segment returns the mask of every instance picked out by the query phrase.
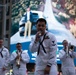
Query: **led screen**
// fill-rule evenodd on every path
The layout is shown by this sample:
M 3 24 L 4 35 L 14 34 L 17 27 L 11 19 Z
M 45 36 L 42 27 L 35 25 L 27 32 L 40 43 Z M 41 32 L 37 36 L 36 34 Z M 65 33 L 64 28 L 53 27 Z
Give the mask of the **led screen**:
M 74 16 L 72 13 L 68 12 L 65 11 L 69 9 L 68 8 L 65 2 L 64 4 L 64 1 L 66 0 L 52 0 L 54 1 L 50 0 L 20 0 L 17 2 L 15 1 L 17 0 L 13 1 L 12 10 L 12 23 L 11 32 L 10 47 L 10 52 L 16 51 L 16 46 L 15 46 L 18 42 L 22 43 L 22 47 L 24 51 L 25 50 L 29 53 L 31 60 L 30 58 L 30 63 L 34 63 L 35 61 L 35 60 L 37 53 L 31 53 L 29 49 L 29 45 L 32 37 L 36 34 L 36 22 L 38 18 L 42 18 L 46 19 L 47 23 L 47 30 L 52 33 L 56 36 L 58 46 L 57 53 L 57 63 L 60 63 L 60 59 L 58 59 L 58 54 L 60 49 L 61 50 L 63 46 L 62 47 L 62 42 L 64 39 L 68 40 L 71 44 L 76 45 L 76 35 L 75 30 L 76 32 L 76 27 L 73 26 L 76 26 L 74 22 L 76 20 L 72 17 Z M 33 15 L 31 30 L 31 32 L 30 36 L 26 35 L 25 37 L 25 31 L 26 19 L 25 15 L 26 17 L 26 11 L 29 6 Z M 27 32 L 28 34 L 28 31 Z

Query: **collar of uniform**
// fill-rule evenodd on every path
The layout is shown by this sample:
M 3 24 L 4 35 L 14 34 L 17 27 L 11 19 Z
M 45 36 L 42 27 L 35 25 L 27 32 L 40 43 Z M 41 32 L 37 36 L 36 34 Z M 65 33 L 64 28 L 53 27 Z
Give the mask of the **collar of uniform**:
M 19 53 L 22 53 L 22 48 L 21 51 Z M 18 52 L 18 50 L 16 51 Z

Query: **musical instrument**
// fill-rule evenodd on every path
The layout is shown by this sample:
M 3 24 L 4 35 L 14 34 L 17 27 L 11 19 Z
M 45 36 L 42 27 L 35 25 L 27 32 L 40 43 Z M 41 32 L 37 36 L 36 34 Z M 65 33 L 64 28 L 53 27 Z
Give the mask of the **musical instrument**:
M 19 58 L 16 59 L 16 63 L 19 68 L 20 66 L 20 56 L 21 54 L 18 50 L 17 52 L 17 57 Z
M 74 51 L 75 47 L 76 46 L 72 45 L 69 43 L 67 47 L 66 45 L 66 51 L 67 57 L 69 55 L 69 51 Z

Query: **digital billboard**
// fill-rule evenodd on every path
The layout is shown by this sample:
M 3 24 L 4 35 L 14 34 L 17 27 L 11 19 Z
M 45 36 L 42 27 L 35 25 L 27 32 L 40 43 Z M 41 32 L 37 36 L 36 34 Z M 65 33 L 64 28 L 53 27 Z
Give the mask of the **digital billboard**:
M 22 49 L 27 51 L 29 53 L 31 60 L 30 58 L 30 63 L 34 63 L 36 58 L 37 53 L 31 53 L 29 49 L 29 45 L 32 37 L 36 34 L 36 20 L 37 22 L 38 18 L 42 18 L 46 19 L 47 23 L 47 30 L 52 33 L 56 36 L 58 46 L 57 53 L 57 63 L 60 63 L 60 59 L 58 59 L 58 56 L 59 50 L 63 48 L 62 43 L 62 42 L 64 39 L 68 40 L 71 44 L 76 45 L 76 32 L 75 34 L 76 28 L 74 24 L 76 24 L 76 23 L 73 23 L 76 21 L 74 17 L 73 19 L 73 14 L 65 12 L 65 10 L 68 10 L 67 6 L 66 5 L 66 3 L 64 3 L 64 0 L 60 1 L 62 0 L 19 0 L 18 2 L 14 2 L 17 0 L 15 0 L 12 5 L 12 24 L 11 31 L 10 46 L 10 51 L 11 53 L 16 50 L 16 43 L 18 43 L 18 42 L 22 43 Z M 27 35 L 25 35 L 26 23 L 26 11 L 29 6 L 30 8 L 30 9 L 33 15 L 31 30 L 31 32 L 29 36 L 28 35 L 28 28 L 27 31 Z M 64 8 L 66 7 L 66 9 Z

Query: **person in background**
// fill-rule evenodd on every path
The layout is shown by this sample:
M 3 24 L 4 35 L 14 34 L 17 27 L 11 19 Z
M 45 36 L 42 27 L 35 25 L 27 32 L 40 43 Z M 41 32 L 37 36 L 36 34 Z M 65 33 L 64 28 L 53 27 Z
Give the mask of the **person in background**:
M 25 15 L 25 30 L 24 34 L 25 38 L 27 35 L 30 36 L 31 34 L 31 30 L 33 19 L 33 14 L 30 9 L 30 7 L 28 7 Z M 28 34 L 27 33 L 28 31 Z
M 51 33 L 47 31 L 46 30 L 46 20 L 42 18 L 39 18 L 36 23 L 37 25 L 37 32 L 35 36 L 36 37 L 33 37 L 31 42 L 29 48 L 31 51 L 32 52 L 37 52 L 36 62 L 35 71 L 34 75 L 43 75 L 47 74 L 52 75 L 57 75 L 57 70 L 56 57 L 57 45 L 57 41 L 54 35 Z
M 8 67 L 9 57 L 9 50 L 8 49 L 4 47 L 3 42 L 4 42 L 2 38 L 0 38 L 0 75 L 5 75 L 5 73 Z
M 25 50 L 23 52 L 21 43 L 17 43 L 16 45 L 17 51 L 12 53 L 10 58 L 10 62 L 13 66 L 13 74 L 16 75 L 26 75 L 27 70 L 26 65 L 29 61 L 30 59 L 29 55 L 28 54 Z
M 74 46 L 69 44 L 67 40 L 63 40 L 62 45 L 63 43 L 63 48 L 64 49 L 60 50 L 59 55 L 59 57 L 62 62 L 61 66 L 62 74 L 63 75 L 76 75 L 75 72 L 74 58 L 76 58 L 76 52 L 74 52 Z

